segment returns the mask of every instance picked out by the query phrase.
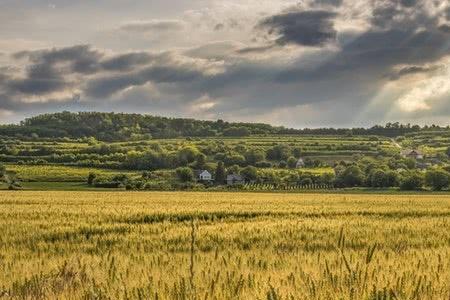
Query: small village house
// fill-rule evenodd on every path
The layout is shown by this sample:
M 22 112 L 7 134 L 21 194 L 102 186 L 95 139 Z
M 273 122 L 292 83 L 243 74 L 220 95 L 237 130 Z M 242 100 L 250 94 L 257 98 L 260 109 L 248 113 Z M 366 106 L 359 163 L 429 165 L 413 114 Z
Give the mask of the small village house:
M 201 170 L 197 172 L 197 177 L 198 181 L 209 182 L 213 180 L 212 175 L 209 171 L 205 170 Z
M 405 150 L 401 152 L 402 157 L 407 158 L 411 158 L 416 160 L 420 160 L 424 158 L 424 156 L 422 152 L 418 150 Z
M 244 184 L 245 182 L 244 178 L 240 175 L 238 174 L 229 174 L 226 179 L 227 183 L 227 185 L 233 185 L 240 184 Z
M 296 164 L 296 168 L 298 169 L 303 168 L 305 167 L 305 163 L 303 159 L 301 158 L 299 158 Z

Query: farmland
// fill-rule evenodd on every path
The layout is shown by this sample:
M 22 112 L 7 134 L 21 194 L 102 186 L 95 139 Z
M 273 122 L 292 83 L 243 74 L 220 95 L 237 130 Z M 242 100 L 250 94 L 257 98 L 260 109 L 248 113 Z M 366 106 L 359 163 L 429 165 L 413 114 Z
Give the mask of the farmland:
M 387 195 L 210 193 L 80 192 L 1 192 L 0 197 L 1 260 L 0 293 L 4 299 L 242 299 L 449 299 L 450 293 L 450 197 L 446 195 Z

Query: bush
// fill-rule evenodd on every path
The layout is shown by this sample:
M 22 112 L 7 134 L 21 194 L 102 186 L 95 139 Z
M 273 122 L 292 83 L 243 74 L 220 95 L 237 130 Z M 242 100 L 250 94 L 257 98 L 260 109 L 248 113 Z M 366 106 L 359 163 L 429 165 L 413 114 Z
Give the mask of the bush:
M 278 166 L 280 167 L 278 168 L 286 168 L 287 166 L 287 165 L 286 161 L 280 161 Z
M 261 161 L 263 162 L 259 162 L 255 164 L 255 167 L 260 168 L 272 168 L 272 164 L 271 163 L 266 161 Z
M 4 177 L 6 173 L 6 167 L 4 165 L 0 164 L 0 179 Z
M 123 188 L 124 186 L 125 185 L 121 182 L 111 181 L 95 181 L 94 183 L 94 187 L 99 188 Z
M 313 180 L 312 179 L 307 177 L 308 178 L 303 178 L 300 183 L 301 186 L 309 186 L 313 184 Z
M 97 176 L 96 174 L 91 172 L 91 174 L 90 172 L 88 176 L 87 183 L 88 185 L 92 186 Z
M 258 177 L 258 173 L 257 168 L 256 168 L 252 166 L 248 166 L 241 171 L 241 175 L 243 176 L 246 181 L 256 181 Z
M 352 165 L 348 167 L 340 174 L 338 174 L 337 181 L 338 185 L 346 187 L 349 187 L 362 186 L 365 180 L 364 175 L 360 168 L 356 165 Z
M 425 179 L 426 184 L 434 190 L 439 191 L 443 189 L 448 187 L 450 184 L 450 174 L 447 172 L 443 170 L 430 170 L 426 172 Z
M 237 154 L 232 154 L 234 155 L 227 156 L 225 157 L 225 161 L 224 161 L 227 166 L 235 165 L 244 166 L 246 163 L 245 157 L 241 155 Z
M 181 167 L 176 169 L 176 174 L 178 178 L 180 181 L 185 183 L 188 182 L 192 182 L 194 179 L 194 175 L 193 170 L 187 167 Z
M 424 179 L 422 175 L 416 172 L 409 172 L 408 174 L 404 175 L 404 176 L 401 180 L 400 185 L 400 189 L 403 190 L 421 190 L 423 186 L 424 182 Z
M 295 169 L 297 165 L 297 161 L 299 161 L 294 157 L 292 156 L 288 158 L 287 162 L 287 166 L 291 169 Z

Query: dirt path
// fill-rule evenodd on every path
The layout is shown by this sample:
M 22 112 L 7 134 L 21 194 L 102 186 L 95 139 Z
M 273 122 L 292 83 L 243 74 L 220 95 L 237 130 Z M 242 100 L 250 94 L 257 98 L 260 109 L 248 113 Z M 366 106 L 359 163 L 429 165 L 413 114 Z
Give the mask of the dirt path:
M 391 138 L 392 143 L 393 143 L 397 148 L 402 149 L 404 148 L 394 140 L 396 139 Z

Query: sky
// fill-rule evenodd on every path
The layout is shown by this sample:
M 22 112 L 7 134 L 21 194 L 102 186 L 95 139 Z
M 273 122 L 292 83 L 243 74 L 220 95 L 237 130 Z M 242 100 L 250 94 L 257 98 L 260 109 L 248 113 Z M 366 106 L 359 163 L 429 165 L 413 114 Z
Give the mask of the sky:
M 32 0 L 0 0 L 0 124 L 16 122 L 33 115 L 64 110 L 134 112 L 175 117 L 268 123 L 296 128 L 313 127 L 359 127 L 398 121 L 404 123 L 450 125 L 450 0 L 145 0 L 64 0 L 54 1 Z

